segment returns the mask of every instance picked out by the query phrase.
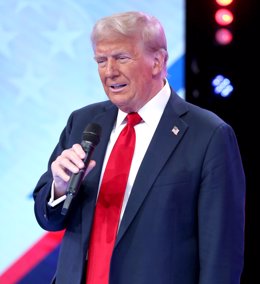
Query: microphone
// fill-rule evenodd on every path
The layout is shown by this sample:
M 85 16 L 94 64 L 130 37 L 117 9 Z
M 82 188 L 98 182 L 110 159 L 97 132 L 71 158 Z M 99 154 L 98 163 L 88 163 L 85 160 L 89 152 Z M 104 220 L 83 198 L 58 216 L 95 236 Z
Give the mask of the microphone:
M 78 173 L 74 174 L 71 175 L 67 188 L 66 195 L 67 195 L 65 200 L 63 206 L 61 213 L 62 215 L 66 215 L 68 211 L 70 205 L 73 198 L 77 193 L 84 177 L 87 168 L 91 159 L 91 157 L 95 148 L 99 142 L 100 140 L 101 131 L 101 127 L 99 124 L 93 123 L 89 123 L 91 124 L 88 124 L 83 132 L 81 145 L 84 150 L 86 154 L 86 155 L 83 161 L 85 165 L 84 169 L 80 169 Z

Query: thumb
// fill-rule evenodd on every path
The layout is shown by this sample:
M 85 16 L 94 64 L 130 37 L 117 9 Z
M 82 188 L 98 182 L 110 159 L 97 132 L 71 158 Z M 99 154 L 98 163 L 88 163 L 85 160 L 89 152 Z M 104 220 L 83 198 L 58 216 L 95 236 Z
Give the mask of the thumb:
M 90 161 L 85 173 L 84 178 L 85 178 L 88 173 L 96 166 L 96 161 L 92 160 Z

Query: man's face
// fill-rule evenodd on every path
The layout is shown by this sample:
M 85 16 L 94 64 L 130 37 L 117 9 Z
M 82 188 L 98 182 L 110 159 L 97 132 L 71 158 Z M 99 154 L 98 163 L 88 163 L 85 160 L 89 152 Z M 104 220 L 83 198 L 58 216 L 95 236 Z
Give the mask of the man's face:
M 100 41 L 95 45 L 95 59 L 98 64 L 98 71 L 105 91 L 108 97 L 117 107 L 126 112 L 132 112 L 137 111 L 153 97 L 158 91 L 154 84 L 153 79 L 159 72 L 154 56 L 145 52 L 141 43 L 136 40 L 123 37 L 116 38 L 116 39 Z

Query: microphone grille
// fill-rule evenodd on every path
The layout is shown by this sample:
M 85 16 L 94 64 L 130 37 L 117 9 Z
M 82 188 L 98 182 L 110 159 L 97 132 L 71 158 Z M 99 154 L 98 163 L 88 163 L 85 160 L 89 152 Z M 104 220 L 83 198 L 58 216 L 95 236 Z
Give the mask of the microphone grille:
M 89 124 L 88 124 L 83 132 L 82 139 L 83 141 L 90 142 L 95 146 L 99 143 L 102 129 L 100 125 L 95 123 L 91 123 Z

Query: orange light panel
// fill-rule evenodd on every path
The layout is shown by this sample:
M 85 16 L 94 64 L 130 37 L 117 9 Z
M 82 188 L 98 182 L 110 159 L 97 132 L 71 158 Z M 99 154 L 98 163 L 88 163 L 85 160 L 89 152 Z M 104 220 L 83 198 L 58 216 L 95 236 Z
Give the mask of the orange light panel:
M 230 5 L 233 1 L 234 0 L 216 0 L 216 3 L 221 6 L 226 6 Z

